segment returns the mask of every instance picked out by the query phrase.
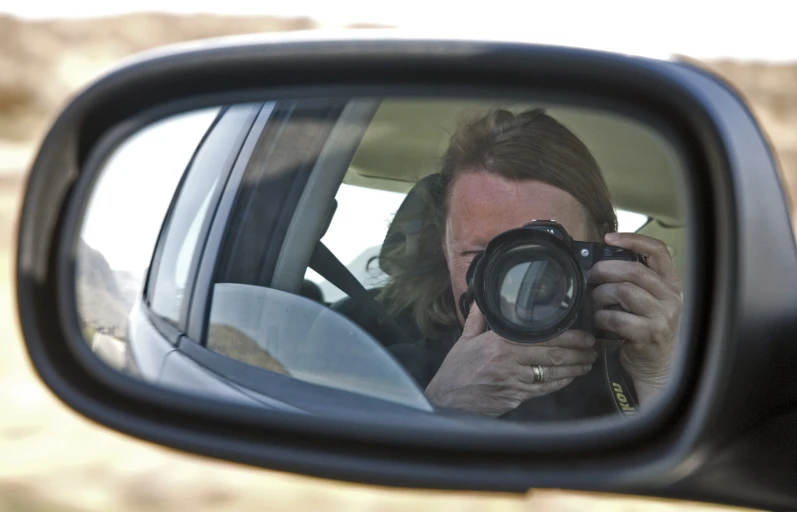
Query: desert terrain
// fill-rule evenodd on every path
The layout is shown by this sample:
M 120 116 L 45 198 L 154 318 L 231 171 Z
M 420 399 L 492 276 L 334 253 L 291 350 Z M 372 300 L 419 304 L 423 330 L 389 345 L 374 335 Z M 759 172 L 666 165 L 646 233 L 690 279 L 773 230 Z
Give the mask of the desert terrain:
M 238 466 L 183 454 L 129 438 L 88 421 L 61 404 L 37 379 L 23 351 L 13 300 L 13 259 L 16 222 L 26 166 L 49 121 L 70 95 L 122 57 L 163 44 L 225 34 L 313 28 L 317 26 L 311 19 L 190 17 L 144 14 L 97 20 L 25 22 L 0 14 L 0 341 L 0 512 L 101 511 L 234 511 L 265 510 L 442 511 L 621 511 L 728 510 L 721 507 L 553 491 L 535 491 L 524 497 L 485 494 L 402 491 L 337 483 Z M 777 150 L 789 190 L 797 190 L 797 78 L 797 66 L 737 62 L 700 63 L 722 74 L 746 95 Z

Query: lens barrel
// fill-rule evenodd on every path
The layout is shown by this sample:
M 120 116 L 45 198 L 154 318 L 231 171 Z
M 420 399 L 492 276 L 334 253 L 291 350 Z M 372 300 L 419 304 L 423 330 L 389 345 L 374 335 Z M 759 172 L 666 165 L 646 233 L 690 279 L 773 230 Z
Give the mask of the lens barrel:
M 504 232 L 493 239 L 480 257 L 474 260 L 468 272 L 470 291 L 492 330 L 508 340 L 524 343 L 538 343 L 552 339 L 571 327 L 577 319 L 583 303 L 587 286 L 586 274 L 572 247 L 572 240 L 562 226 L 546 220 Z

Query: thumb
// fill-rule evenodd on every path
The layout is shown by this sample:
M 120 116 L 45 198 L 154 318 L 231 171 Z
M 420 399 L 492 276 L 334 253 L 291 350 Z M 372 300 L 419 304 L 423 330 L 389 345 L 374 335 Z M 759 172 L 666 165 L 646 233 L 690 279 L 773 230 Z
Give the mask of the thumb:
M 477 336 L 485 332 L 487 328 L 487 323 L 483 314 L 474 300 L 470 308 L 468 316 L 463 327 L 463 331 L 460 339 L 469 339 Z

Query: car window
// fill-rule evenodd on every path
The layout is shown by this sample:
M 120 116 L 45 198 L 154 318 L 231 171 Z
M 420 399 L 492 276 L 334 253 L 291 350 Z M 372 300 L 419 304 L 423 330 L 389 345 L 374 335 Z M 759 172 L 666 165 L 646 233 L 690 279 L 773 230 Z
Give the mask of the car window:
M 217 195 L 221 180 L 228 168 L 223 164 L 231 158 L 231 153 L 236 146 L 235 141 L 248 126 L 245 122 L 250 115 L 250 108 L 232 108 L 223 113 L 199 148 L 179 190 L 165 227 L 160 254 L 153 268 L 148 289 L 148 303 L 151 310 L 162 318 L 178 326 L 186 297 L 186 288 L 190 283 L 188 276 L 196 262 L 196 258 L 201 241 L 200 232 L 208 220 L 212 198 Z
M 354 323 L 297 290 L 287 291 L 271 288 L 277 262 L 283 258 L 281 239 L 300 238 L 307 230 L 320 229 L 320 224 L 295 226 L 293 217 L 301 200 L 317 205 L 305 192 L 311 189 L 330 194 L 331 200 L 340 183 L 338 179 L 330 188 L 316 186 L 334 172 L 342 178 L 350 160 L 340 155 L 355 151 L 359 139 L 352 134 L 368 125 L 356 121 L 357 106 L 351 107 L 346 102 L 309 101 L 277 104 L 267 123 L 250 137 L 257 140 L 245 166 L 238 167 L 244 175 L 233 174 L 224 195 L 231 198 L 230 210 L 218 216 L 217 223 L 225 229 L 216 263 L 201 262 L 213 268 L 213 284 L 210 290 L 208 321 L 203 343 L 208 350 L 252 367 L 315 385 L 373 396 L 423 408 L 429 407 L 421 392 L 406 373 L 380 345 Z M 263 385 L 264 376 L 241 371 L 214 367 L 250 390 Z M 355 204 L 347 200 L 348 209 Z M 382 222 L 385 230 L 389 219 Z M 307 186 L 312 180 L 316 187 Z
M 150 301 L 149 305 L 153 312 L 175 324 L 179 323 L 179 318 L 191 262 L 197 250 L 200 228 L 207 214 L 211 198 L 218 184 L 218 175 L 208 184 L 192 182 L 185 192 L 187 200 L 179 203 L 175 211 L 158 269 L 152 280 L 152 290 L 149 295 Z M 205 191 L 198 187 L 202 185 L 208 186 Z M 195 200 L 202 200 L 201 204 L 197 205 Z
M 84 331 L 88 333 L 97 333 L 125 341 L 127 334 L 127 318 L 137 298 L 141 296 L 144 281 L 163 222 L 178 185 L 197 148 L 219 112 L 220 108 L 210 108 L 170 117 L 147 126 L 123 142 L 103 165 L 85 215 L 77 261 L 77 295 Z
M 342 184 L 335 195 L 337 206 L 327 231 L 321 240 L 367 289 L 377 287 L 384 281 L 385 276 L 376 262 L 390 223 L 406 195 L 400 192 L 388 191 L 346 184 Z M 338 288 L 312 269 L 308 269 L 305 278 L 319 286 L 325 302 L 333 303 L 347 296 L 345 292 Z

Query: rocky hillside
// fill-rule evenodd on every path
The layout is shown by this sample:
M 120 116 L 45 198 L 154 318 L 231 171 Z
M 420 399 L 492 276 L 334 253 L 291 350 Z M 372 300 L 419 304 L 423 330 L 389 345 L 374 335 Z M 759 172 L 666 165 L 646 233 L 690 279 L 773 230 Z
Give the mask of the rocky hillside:
M 797 62 L 789 64 L 776 64 L 730 61 L 698 62 L 687 57 L 686 59 L 704 66 L 723 77 L 745 96 L 776 150 L 793 203 L 797 205 Z M 793 206 L 792 214 L 797 216 L 797 211 Z
M 87 19 L 27 22 L 0 13 L 0 141 L 28 143 L 40 136 L 48 120 L 69 95 L 123 57 L 158 46 L 184 41 L 227 35 L 313 29 L 320 26 L 309 18 L 281 18 L 264 16 L 244 17 L 224 17 L 208 15 L 179 16 L 162 14 L 141 13 L 97 20 Z
M 107 334 L 121 340 L 126 340 L 127 317 L 131 310 L 136 296 L 142 285 L 142 277 L 130 273 L 112 270 L 101 253 L 80 241 L 77 253 L 76 275 L 78 311 L 84 327 L 84 332 L 91 333 L 95 332 Z

